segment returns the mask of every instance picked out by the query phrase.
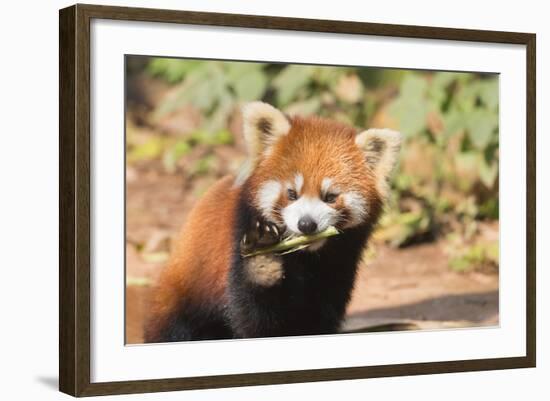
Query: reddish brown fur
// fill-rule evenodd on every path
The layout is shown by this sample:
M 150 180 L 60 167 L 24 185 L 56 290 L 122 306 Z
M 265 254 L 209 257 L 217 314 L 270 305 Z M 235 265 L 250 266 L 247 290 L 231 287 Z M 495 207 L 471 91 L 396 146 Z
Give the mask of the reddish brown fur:
M 319 192 L 323 178 L 329 177 L 333 179 L 333 184 L 345 192 L 354 191 L 361 193 L 366 199 L 378 204 L 380 196 L 376 188 L 376 178 L 365 162 L 364 152 L 355 144 L 356 131 L 347 125 L 331 120 L 315 117 L 304 118 L 293 117 L 290 132 L 278 140 L 266 157 L 261 159 L 250 180 L 251 193 L 254 198 L 262 183 L 272 179 L 282 182 L 293 182 L 295 173 L 300 172 L 306 177 L 301 193 L 313 196 L 320 196 Z M 283 191 L 282 195 L 276 204 L 275 212 L 280 210 L 288 204 L 288 200 Z M 332 207 L 340 210 L 344 207 L 343 201 L 340 197 Z M 280 217 L 275 214 L 281 224 Z
M 190 214 L 175 245 L 170 262 L 161 275 L 154 293 L 148 332 L 148 338 L 156 338 L 172 315 L 188 305 L 214 299 L 224 303 L 228 271 L 231 265 L 236 209 L 243 186 L 234 188 L 234 177 L 225 177 L 214 185 L 197 204 Z M 381 201 L 375 185 L 376 180 L 373 173 L 366 165 L 363 152 L 354 144 L 356 130 L 338 122 L 313 117 L 309 118 L 293 118 L 290 132 L 275 143 L 268 156 L 261 159 L 246 184 L 254 198 L 260 185 L 267 180 L 292 181 L 297 172 L 303 173 L 305 177 L 302 193 L 318 196 L 323 178 L 331 176 L 335 185 L 342 187 L 344 191 L 358 191 L 377 209 L 372 211 L 377 214 Z M 277 204 L 279 209 L 289 202 L 283 194 Z M 343 201 L 339 199 L 332 207 L 343 208 Z
M 238 201 L 239 189 L 233 187 L 234 177 L 224 177 L 208 190 L 189 215 L 187 221 L 177 239 L 174 248 L 170 261 L 161 274 L 155 290 L 151 308 L 151 315 L 155 318 L 149 323 L 150 336 L 154 337 L 154 331 L 162 329 L 167 320 L 176 309 L 183 307 L 188 303 L 214 299 L 221 300 L 224 296 L 228 270 L 230 266 L 235 209 Z

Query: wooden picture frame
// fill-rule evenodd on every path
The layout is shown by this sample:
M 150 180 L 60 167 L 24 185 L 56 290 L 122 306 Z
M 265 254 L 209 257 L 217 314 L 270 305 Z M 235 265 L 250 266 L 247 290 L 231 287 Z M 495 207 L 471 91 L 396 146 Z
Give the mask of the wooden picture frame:
M 60 10 L 59 19 L 60 35 L 59 106 L 60 140 L 59 146 L 60 156 L 59 222 L 60 226 L 59 337 L 59 387 L 62 392 L 75 396 L 85 396 L 241 386 L 351 379 L 533 367 L 536 360 L 536 320 L 535 301 L 536 297 L 535 246 L 535 131 L 536 109 L 535 98 L 536 39 L 535 34 L 383 24 L 245 15 L 85 5 L 76 5 Z M 526 139 L 527 147 L 526 286 L 526 356 L 513 357 L 358 367 L 353 367 L 227 375 L 93 383 L 90 379 L 91 347 L 90 322 L 90 216 L 91 212 L 90 179 L 90 23 L 91 19 L 100 19 L 249 28 L 383 36 L 410 38 L 484 42 L 526 45 L 527 99 Z

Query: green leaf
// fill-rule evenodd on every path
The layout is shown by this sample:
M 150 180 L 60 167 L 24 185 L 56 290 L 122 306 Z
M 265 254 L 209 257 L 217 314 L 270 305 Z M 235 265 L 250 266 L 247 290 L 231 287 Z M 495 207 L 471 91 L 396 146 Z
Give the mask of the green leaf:
M 499 216 L 499 205 L 498 198 L 490 198 L 485 202 L 481 204 L 479 208 L 479 212 L 480 216 L 486 217 L 492 219 L 498 220 Z
M 295 65 L 289 65 L 282 70 L 275 78 L 273 81 L 273 85 L 277 90 L 277 100 L 279 107 L 285 106 L 293 100 L 294 100 L 299 91 L 311 81 L 315 71 L 315 67 L 311 66 Z
M 228 118 L 233 110 L 234 104 L 234 99 L 229 91 L 226 90 L 219 94 L 216 106 L 213 112 L 207 120 L 203 125 L 204 130 L 212 133 L 226 128 Z
M 496 130 L 498 121 L 493 114 L 482 109 L 477 109 L 468 114 L 467 125 L 468 133 L 470 140 L 475 147 L 480 150 L 484 150 L 490 143 L 494 135 L 496 136 Z
M 213 132 L 200 130 L 194 132 L 191 136 L 191 140 L 199 144 L 211 146 L 221 145 L 225 145 L 233 143 L 234 139 L 232 134 L 227 130 L 223 129 L 218 131 Z
M 407 98 L 414 99 L 419 99 L 425 97 L 427 88 L 427 80 L 424 78 L 416 74 L 411 74 L 406 77 L 403 81 L 401 85 L 400 92 L 400 96 Z
M 462 132 L 465 128 L 465 119 L 463 113 L 459 111 L 455 106 L 446 113 L 444 115 L 443 113 L 444 133 L 445 137 L 448 138 L 454 135 Z
M 487 108 L 491 110 L 497 110 L 499 103 L 499 79 L 497 75 L 493 78 L 487 79 L 480 84 L 479 92 L 479 96 L 482 101 Z
M 316 67 L 314 71 L 313 78 L 315 81 L 322 85 L 330 86 L 334 85 L 338 81 L 339 77 L 347 71 L 352 71 L 353 69 L 342 68 L 322 67 Z
M 232 84 L 237 97 L 240 101 L 248 101 L 261 99 L 267 87 L 268 82 L 267 78 L 263 72 L 258 70 L 253 70 L 243 75 Z
M 459 272 L 463 272 L 468 270 L 472 268 L 472 264 L 470 260 L 466 257 L 462 256 L 458 256 L 450 259 L 449 264 L 451 268 L 455 271 Z
M 388 243 L 394 247 L 399 247 L 406 243 L 415 237 L 427 234 L 432 228 L 432 220 L 429 214 L 426 210 L 420 210 L 418 211 L 405 212 L 397 214 L 387 214 L 382 219 L 375 235 L 377 239 Z
M 479 242 L 470 245 L 462 246 L 457 249 L 455 249 L 449 263 L 451 268 L 457 271 L 464 271 L 490 264 L 494 264 L 498 265 L 499 259 L 499 248 L 498 241 L 490 242 L 489 243 Z
M 498 240 L 493 242 L 486 245 L 485 253 L 485 257 L 490 260 L 493 261 L 498 264 L 499 263 L 500 255 L 500 249 Z
M 191 151 L 191 147 L 187 141 L 183 141 L 181 140 L 177 142 L 176 142 L 172 148 L 172 151 L 177 158 L 179 158 L 187 154 Z
M 433 74 L 432 82 L 431 85 L 436 88 L 441 89 L 445 89 L 463 73 L 447 72 L 437 72 Z
M 388 110 L 389 114 L 393 116 L 398 122 L 400 131 L 409 138 L 426 129 L 427 116 L 429 111 L 430 105 L 426 98 L 427 93 L 427 80 L 415 74 L 407 75 L 402 82 L 398 98 L 391 104 Z
M 222 131 L 218 131 L 215 135 L 215 141 L 217 145 L 226 145 L 231 144 L 235 141 L 231 132 L 227 130 L 220 130 Z
M 127 158 L 128 162 L 132 163 L 137 161 L 150 160 L 158 158 L 161 154 L 163 150 L 163 142 L 161 138 L 154 136 L 142 144 L 136 146 L 131 149 L 128 154 Z
M 211 155 L 208 155 L 198 160 L 194 165 L 191 172 L 194 175 L 202 175 L 206 174 L 210 171 L 213 166 L 215 162 L 215 158 Z
M 196 68 L 188 74 L 183 82 L 175 92 L 170 96 L 161 102 L 155 112 L 154 118 L 159 118 L 174 111 L 178 108 L 187 104 L 191 104 L 204 112 L 209 112 L 220 98 L 227 93 L 225 74 L 220 63 L 214 63 L 206 64 L 201 68 Z
M 479 157 L 477 153 L 473 151 L 467 151 L 465 152 L 457 153 L 455 156 L 455 161 L 460 169 L 467 170 L 475 170 L 478 165 Z
M 182 80 L 188 73 L 204 64 L 204 61 L 167 58 L 152 58 L 147 67 L 147 71 L 153 75 L 159 76 L 171 83 L 174 83 Z
M 467 115 L 475 110 L 476 104 L 476 100 L 478 96 L 479 87 L 478 87 L 477 83 L 466 83 L 462 86 L 459 86 L 459 88 L 455 94 L 454 99 L 455 106 L 462 112 Z
M 155 119 L 160 118 L 174 111 L 180 107 L 187 104 L 192 104 L 202 110 L 209 109 L 215 100 L 212 84 L 212 80 L 209 78 L 208 73 L 205 69 L 201 68 L 190 73 L 183 82 L 177 87 L 175 91 L 161 101 L 154 114 Z
M 165 168 L 168 172 L 174 172 L 176 167 L 177 163 L 181 157 L 187 154 L 191 151 L 192 147 L 187 141 L 180 140 L 176 143 L 164 153 L 163 160 L 163 164 Z
M 236 82 L 242 79 L 243 76 L 260 71 L 263 71 L 264 65 L 260 63 L 238 62 L 223 62 L 223 68 L 225 72 L 227 81 L 232 85 Z
M 407 137 L 411 137 L 418 134 L 426 128 L 426 122 L 428 111 L 428 106 L 424 99 L 403 98 L 399 98 L 391 104 L 388 111 L 393 116 L 397 119 L 400 131 Z

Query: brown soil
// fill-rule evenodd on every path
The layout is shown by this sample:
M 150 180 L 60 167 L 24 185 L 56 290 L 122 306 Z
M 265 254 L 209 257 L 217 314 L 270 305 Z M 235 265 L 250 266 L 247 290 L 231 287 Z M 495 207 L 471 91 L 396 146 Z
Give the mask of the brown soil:
M 435 328 L 498 325 L 499 295 L 498 275 L 475 272 L 460 273 L 450 270 L 442 242 L 432 242 L 396 250 L 384 244 L 371 244 L 368 260 L 362 263 L 351 302 L 345 327 L 349 331 L 372 331 L 382 328 L 390 330 L 417 328 Z M 189 178 L 176 174 L 165 174 L 154 168 L 129 167 L 127 173 L 127 249 L 126 338 L 128 343 L 141 343 L 143 339 L 142 327 L 147 314 L 147 301 L 151 285 L 163 265 L 165 257 L 169 251 L 169 241 L 179 229 L 192 205 L 219 174 Z M 222 155 L 229 159 L 232 155 Z

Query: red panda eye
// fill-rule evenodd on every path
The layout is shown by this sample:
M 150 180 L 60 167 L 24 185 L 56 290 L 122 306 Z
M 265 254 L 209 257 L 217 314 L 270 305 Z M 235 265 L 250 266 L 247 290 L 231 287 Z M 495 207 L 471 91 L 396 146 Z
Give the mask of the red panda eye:
M 298 197 L 296 191 L 292 190 L 293 189 L 288 189 L 288 199 L 292 201 L 297 200 Z
M 337 200 L 338 196 L 338 194 L 329 193 L 325 195 L 323 200 L 327 203 L 333 203 Z

